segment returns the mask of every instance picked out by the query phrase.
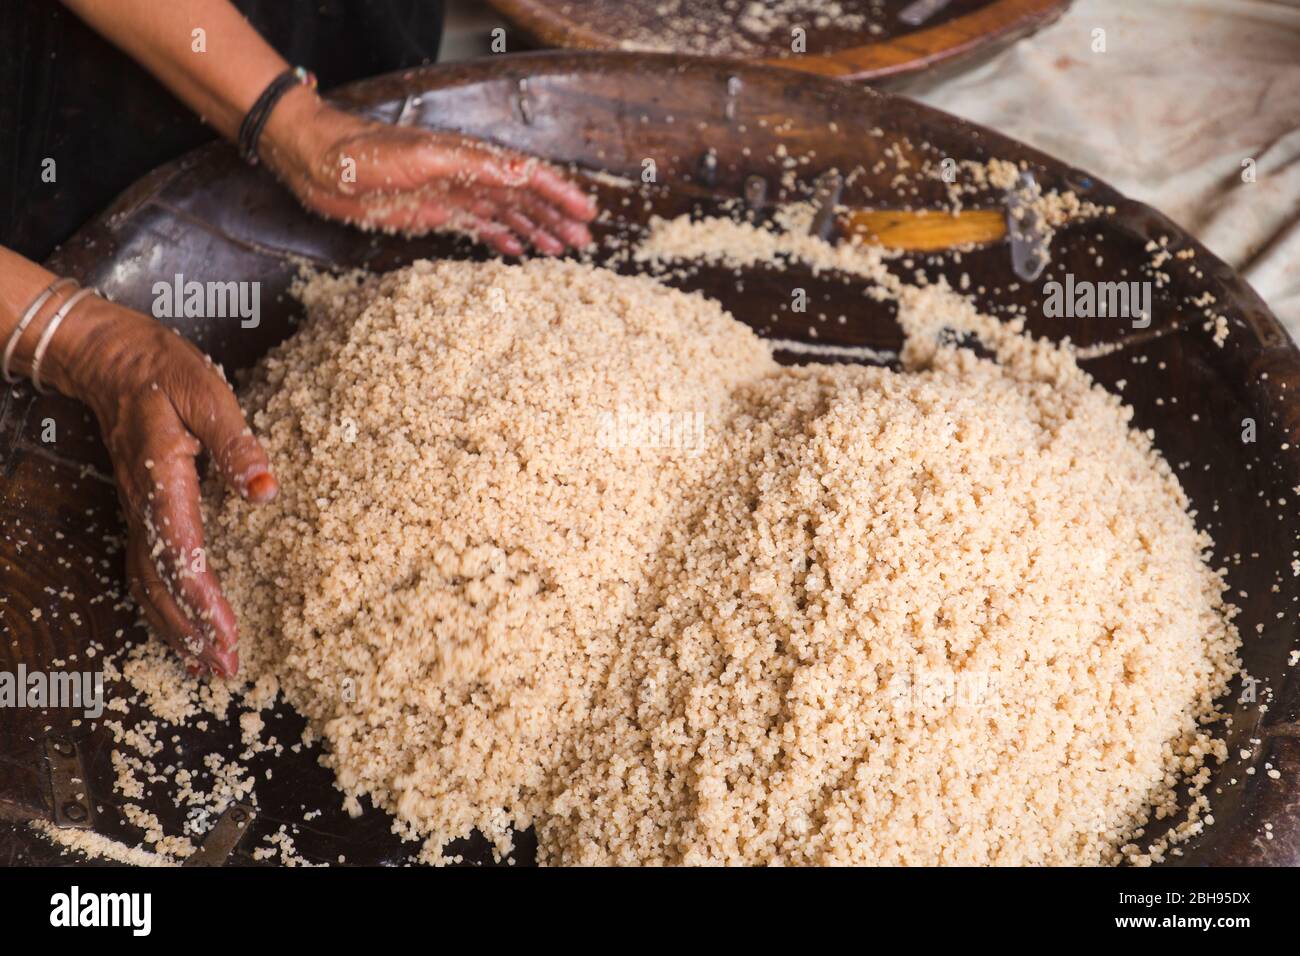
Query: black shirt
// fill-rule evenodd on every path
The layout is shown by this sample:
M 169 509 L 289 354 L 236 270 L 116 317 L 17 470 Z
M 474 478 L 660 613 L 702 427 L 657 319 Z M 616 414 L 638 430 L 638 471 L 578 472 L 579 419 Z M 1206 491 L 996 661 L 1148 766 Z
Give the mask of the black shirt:
M 144 173 L 213 138 L 215 133 L 137 64 L 91 30 L 56 0 L 0 0 L 0 243 L 39 262 Z M 433 62 L 437 56 L 443 21 L 442 0 L 233 0 L 258 31 L 290 63 L 315 71 L 323 90 L 356 79 Z M 42 179 L 52 160 L 54 183 Z

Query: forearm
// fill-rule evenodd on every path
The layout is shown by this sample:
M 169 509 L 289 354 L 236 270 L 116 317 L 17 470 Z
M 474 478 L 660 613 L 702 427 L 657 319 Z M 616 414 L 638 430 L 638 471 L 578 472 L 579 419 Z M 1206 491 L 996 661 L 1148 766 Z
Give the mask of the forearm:
M 271 81 L 288 66 L 228 0 L 63 0 L 64 4 L 99 33 L 140 63 L 225 138 L 235 140 L 242 118 Z M 201 43 L 196 37 L 195 30 L 202 30 Z

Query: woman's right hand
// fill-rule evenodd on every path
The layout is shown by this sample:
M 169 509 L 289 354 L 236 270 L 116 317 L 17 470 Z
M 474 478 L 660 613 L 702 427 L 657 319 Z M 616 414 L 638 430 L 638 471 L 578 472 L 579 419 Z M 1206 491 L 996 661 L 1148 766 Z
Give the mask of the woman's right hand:
M 279 490 L 265 453 L 252 433 L 221 370 L 195 346 L 149 317 L 92 295 L 75 307 L 52 340 L 41 377 L 64 394 L 81 400 L 94 411 L 113 462 L 119 495 L 128 526 L 127 572 L 132 592 L 155 632 L 176 648 L 193 673 L 210 670 L 221 676 L 233 676 L 238 669 L 238 626 L 213 571 L 207 567 L 195 458 L 204 448 L 227 483 L 248 500 L 266 503 Z
M 284 96 L 271 116 L 261 141 L 263 160 L 308 208 L 321 215 L 360 226 L 420 235 L 440 228 L 464 232 L 508 256 L 522 256 L 527 245 L 546 255 L 559 255 L 569 248 L 583 248 L 592 242 L 589 226 L 597 211 L 591 198 L 562 172 L 547 162 L 459 133 L 381 123 L 329 106 L 308 87 L 298 86 Z

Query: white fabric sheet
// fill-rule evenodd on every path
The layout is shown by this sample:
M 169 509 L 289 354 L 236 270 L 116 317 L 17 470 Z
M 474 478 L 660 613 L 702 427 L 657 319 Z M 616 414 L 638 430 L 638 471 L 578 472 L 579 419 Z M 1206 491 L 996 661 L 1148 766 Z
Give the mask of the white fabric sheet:
M 1160 210 L 1202 240 L 1211 250 L 1240 271 L 1300 341 L 1300 0 L 1078 0 L 1058 23 L 1019 42 L 975 70 L 916 95 L 918 99 L 1021 140 L 1104 179 L 1124 193 Z M 1243 160 L 1254 160 L 1255 183 L 1243 182 Z M 1095 29 L 1105 30 L 1105 52 L 1094 52 Z

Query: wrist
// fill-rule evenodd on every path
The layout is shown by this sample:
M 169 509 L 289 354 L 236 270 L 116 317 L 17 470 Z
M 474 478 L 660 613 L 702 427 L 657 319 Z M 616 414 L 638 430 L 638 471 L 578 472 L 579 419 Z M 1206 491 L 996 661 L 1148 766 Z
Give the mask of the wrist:
M 97 295 L 91 295 L 76 304 L 52 336 L 41 361 L 40 373 L 43 386 L 55 389 L 62 394 L 85 401 L 87 396 L 98 390 L 99 386 L 93 381 L 92 369 L 103 366 L 103 360 L 113 351 L 116 343 L 127 336 L 119 334 L 123 323 L 130 321 L 132 313 L 116 306 Z
M 280 176 L 296 170 L 308 171 L 318 150 L 319 119 L 326 107 L 314 88 L 307 84 L 297 84 L 283 95 L 275 105 L 267 120 L 258 144 L 258 157 Z

